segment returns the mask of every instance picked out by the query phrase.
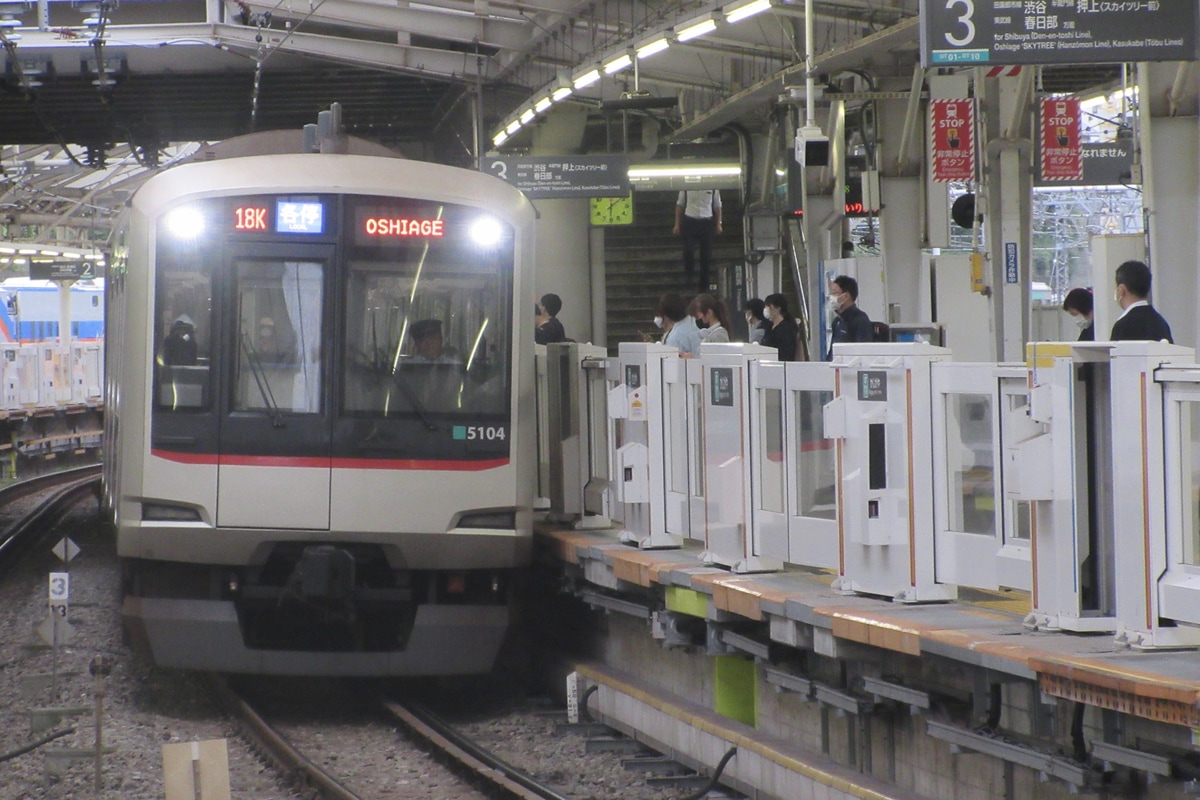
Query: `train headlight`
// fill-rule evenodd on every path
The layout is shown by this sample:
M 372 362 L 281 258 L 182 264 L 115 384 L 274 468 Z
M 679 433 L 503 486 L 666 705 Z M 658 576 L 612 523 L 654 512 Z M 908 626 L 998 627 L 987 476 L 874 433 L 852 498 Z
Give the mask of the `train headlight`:
M 178 239 L 194 239 L 201 235 L 205 228 L 205 219 L 201 211 L 194 207 L 187 206 L 171 210 L 166 216 L 165 221 L 168 231 Z
M 476 244 L 485 247 L 492 247 L 499 243 L 503 235 L 503 228 L 500 222 L 491 217 L 483 217 L 474 221 L 469 228 L 469 235 Z

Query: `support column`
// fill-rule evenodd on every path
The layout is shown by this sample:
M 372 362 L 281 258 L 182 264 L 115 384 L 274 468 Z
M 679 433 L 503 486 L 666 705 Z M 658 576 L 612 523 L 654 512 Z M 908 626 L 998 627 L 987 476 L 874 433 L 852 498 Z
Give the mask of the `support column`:
M 1154 276 L 1151 301 L 1170 323 L 1175 343 L 1195 347 L 1200 341 L 1200 281 L 1196 267 L 1200 243 L 1200 131 L 1197 120 L 1200 107 L 1200 70 L 1195 63 L 1172 62 L 1157 64 L 1138 64 L 1138 84 L 1141 108 L 1135 145 L 1141 146 L 1143 202 L 1148 229 L 1149 262 Z M 1113 275 L 1093 275 L 1096 291 L 1112 291 Z
M 1030 313 L 1031 245 L 1032 138 L 1030 113 L 1034 70 L 1027 66 L 1015 77 L 983 78 L 978 70 L 975 84 L 980 103 L 984 147 L 985 220 L 991 269 L 991 279 L 996 355 L 999 361 L 1021 361 L 1024 357 L 1024 345 L 1028 337 Z

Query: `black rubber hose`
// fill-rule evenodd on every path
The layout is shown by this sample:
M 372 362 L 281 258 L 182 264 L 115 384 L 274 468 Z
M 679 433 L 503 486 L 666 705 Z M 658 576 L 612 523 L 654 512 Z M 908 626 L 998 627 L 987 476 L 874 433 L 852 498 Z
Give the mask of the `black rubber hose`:
M 59 731 L 53 732 L 35 741 L 25 745 L 15 750 L 0 755 L 0 762 L 9 761 L 34 750 L 59 738 L 75 732 L 75 727 L 71 727 Z
M 724 755 L 718 764 L 708 784 L 696 792 L 680 799 L 683 800 L 699 800 L 711 791 L 716 788 L 724 769 L 732 758 L 737 754 L 737 747 L 731 747 Z

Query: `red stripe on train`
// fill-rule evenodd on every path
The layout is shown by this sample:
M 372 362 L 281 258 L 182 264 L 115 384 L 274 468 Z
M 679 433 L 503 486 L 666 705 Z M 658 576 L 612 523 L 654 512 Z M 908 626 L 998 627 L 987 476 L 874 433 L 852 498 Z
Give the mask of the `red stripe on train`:
M 248 466 L 304 468 L 407 470 L 448 471 L 481 471 L 505 466 L 510 463 L 510 459 L 502 458 L 473 461 L 430 459 L 374 459 L 342 458 L 328 459 L 308 457 L 244 456 L 208 454 L 194 454 L 152 449 L 150 455 L 172 462 L 194 465 Z

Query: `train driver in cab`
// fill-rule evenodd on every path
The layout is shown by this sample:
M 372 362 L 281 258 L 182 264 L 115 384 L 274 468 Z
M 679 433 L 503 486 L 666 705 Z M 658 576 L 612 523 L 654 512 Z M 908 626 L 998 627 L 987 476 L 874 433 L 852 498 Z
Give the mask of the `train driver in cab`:
M 288 364 L 294 361 L 294 350 L 289 343 L 279 336 L 274 320 L 270 317 L 262 317 L 259 322 L 258 332 L 255 341 L 255 350 L 260 360 L 265 363 L 272 364 Z
M 460 363 L 453 348 L 446 348 L 442 331 L 442 321 L 438 319 L 423 319 L 413 324 L 411 331 L 411 337 L 413 344 L 413 361 L 417 363 L 440 364 L 456 364 Z

